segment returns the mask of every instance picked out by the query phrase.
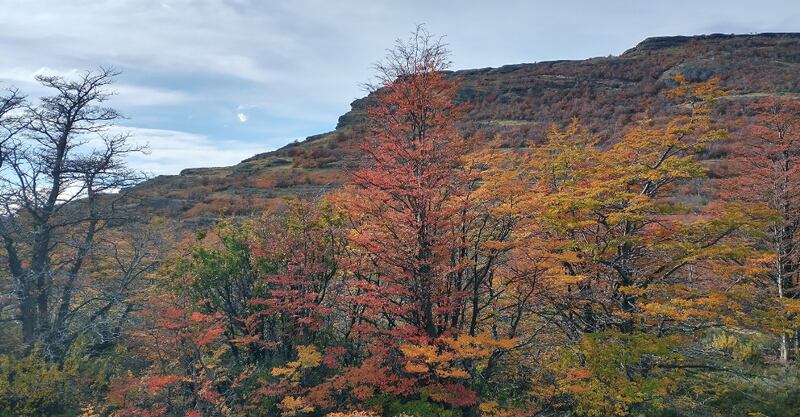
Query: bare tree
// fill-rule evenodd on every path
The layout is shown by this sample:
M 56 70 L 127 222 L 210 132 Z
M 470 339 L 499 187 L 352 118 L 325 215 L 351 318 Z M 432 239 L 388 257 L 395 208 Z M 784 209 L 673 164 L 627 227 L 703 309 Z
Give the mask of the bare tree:
M 9 88 L 0 97 L 0 167 L 2 167 L 5 157 L 5 144 L 17 135 L 21 131 L 24 126 L 24 122 L 20 116 L 20 111 L 25 103 L 25 97 L 15 88 Z
M 418 24 L 407 40 L 397 39 L 393 48 L 387 50 L 383 60 L 372 64 L 376 74 L 374 81 L 365 83 L 361 86 L 369 93 L 373 93 L 399 80 L 417 76 L 421 73 L 447 71 L 451 65 L 449 45 L 444 42 L 444 37 L 438 37 L 428 32 L 424 24 Z
M 114 134 L 113 123 L 122 117 L 117 111 L 103 105 L 110 97 L 109 87 L 119 73 L 103 68 L 97 71 L 88 71 L 73 80 L 55 76 L 38 76 L 37 81 L 54 91 L 54 95 L 42 98 L 38 105 L 24 104 L 22 128 L 8 139 L 4 147 L 4 171 L 0 178 L 0 236 L 3 240 L 8 275 L 12 282 L 17 320 L 21 325 L 22 342 L 28 346 L 39 342 L 51 357 L 57 358 L 65 352 L 74 339 L 100 323 L 108 323 L 108 315 L 123 302 L 132 282 L 153 266 L 146 261 L 143 246 L 131 251 L 125 260 L 118 259 L 117 277 L 87 290 L 90 271 L 98 269 L 97 252 L 103 247 L 113 253 L 113 245 L 102 244 L 98 233 L 112 226 L 120 226 L 130 219 L 124 193 L 117 192 L 143 179 L 142 175 L 126 167 L 123 157 L 143 149 L 130 144 L 126 133 Z

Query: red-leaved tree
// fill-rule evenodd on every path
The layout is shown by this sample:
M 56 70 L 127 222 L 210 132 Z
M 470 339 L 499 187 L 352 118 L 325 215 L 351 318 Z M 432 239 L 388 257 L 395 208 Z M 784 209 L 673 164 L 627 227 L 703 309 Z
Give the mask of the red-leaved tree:
M 723 181 L 722 196 L 769 210 L 768 226 L 763 242 L 775 256 L 769 274 L 774 283 L 775 295 L 780 299 L 797 296 L 798 250 L 798 230 L 800 222 L 800 102 L 790 98 L 771 97 L 759 101 L 752 106 L 754 113 L 752 122 L 745 130 L 746 138 L 733 148 L 730 164 L 732 175 Z M 788 359 L 788 332 L 781 331 L 780 358 L 785 363 Z
M 376 67 L 378 74 L 368 112 L 370 129 L 362 145 L 365 164 L 350 173 L 350 180 L 334 199 L 351 224 L 350 247 L 353 253 L 349 258 L 351 298 L 358 307 L 352 328 L 355 339 L 365 341 L 364 352 L 368 359 L 347 369 L 332 383 L 335 389 L 349 388 L 358 400 L 378 392 L 399 396 L 423 392 L 436 401 L 463 407 L 476 404 L 476 396 L 465 384 L 471 359 L 459 354 L 460 345 L 455 340 L 470 314 L 464 311 L 468 287 L 459 271 L 466 270 L 464 216 L 469 211 L 472 174 L 468 173 L 464 159 L 469 149 L 469 143 L 455 125 L 466 109 L 456 99 L 458 85 L 445 72 L 449 65 L 448 50 L 440 40 L 419 27 L 407 42 L 400 41 Z M 357 375 L 392 375 L 369 384 L 362 378 L 353 383 Z
M 452 306 L 452 294 L 448 292 L 447 277 L 451 267 L 447 261 L 455 238 L 451 232 L 451 219 L 458 209 L 456 202 L 464 190 L 464 179 L 459 165 L 464 139 L 455 128 L 455 123 L 463 111 L 463 107 L 455 103 L 456 85 L 442 73 L 448 66 L 448 52 L 444 44 L 419 27 L 409 42 L 399 42 L 382 63 L 377 64 L 378 80 L 374 93 L 375 99 L 368 111 L 371 129 L 362 146 L 367 163 L 352 174 L 349 182 L 340 196 L 340 206 L 348 214 L 354 228 L 351 244 L 362 255 L 359 270 L 359 299 L 366 309 L 364 324 L 372 331 L 382 329 L 396 335 L 435 338 L 446 330 L 446 323 L 439 320 Z

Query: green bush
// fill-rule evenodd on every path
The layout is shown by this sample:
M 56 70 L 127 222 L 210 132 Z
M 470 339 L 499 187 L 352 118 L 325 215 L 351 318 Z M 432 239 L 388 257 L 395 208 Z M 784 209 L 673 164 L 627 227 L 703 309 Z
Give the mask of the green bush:
M 404 415 L 419 417 L 461 417 L 462 414 L 460 410 L 456 409 L 447 408 L 432 402 L 423 394 L 420 399 L 407 401 L 402 401 L 394 397 L 386 396 L 381 396 L 376 399 L 373 404 L 381 407 L 383 411 L 383 415 L 389 417 Z
M 4 416 L 37 417 L 51 416 L 63 413 L 78 406 L 75 402 L 79 395 L 79 388 L 75 382 L 78 378 L 79 372 L 77 360 L 74 356 L 68 357 L 63 364 L 53 363 L 48 363 L 42 354 L 39 348 L 35 348 L 28 355 L 21 357 L 6 354 L 0 355 L 0 415 Z

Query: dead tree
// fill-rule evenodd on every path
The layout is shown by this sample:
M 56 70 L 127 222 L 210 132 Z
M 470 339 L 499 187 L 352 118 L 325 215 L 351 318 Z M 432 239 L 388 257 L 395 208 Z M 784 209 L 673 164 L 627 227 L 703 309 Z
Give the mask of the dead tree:
M 135 280 L 152 268 L 142 247 L 132 250 L 125 259 L 116 259 L 118 276 L 100 281 L 90 276 L 108 260 L 99 258 L 99 251 L 110 246 L 101 243 L 100 233 L 111 227 L 119 228 L 131 219 L 124 193 L 117 192 L 142 180 L 142 175 L 126 167 L 124 156 L 143 150 L 129 143 L 127 133 L 114 133 L 113 123 L 122 117 L 117 111 L 104 105 L 111 95 L 109 88 L 118 73 L 109 69 L 100 69 L 71 79 L 55 76 L 38 76 L 37 80 L 55 93 L 35 105 L 25 104 L 19 129 L 4 144 L 4 171 L 0 177 L 0 234 L 2 238 L 7 271 L 16 305 L 15 320 L 20 324 L 22 343 L 28 347 L 38 343 L 51 358 L 60 358 L 79 335 L 98 331 L 101 323 L 109 324 L 109 314 L 126 314 L 115 310 L 124 304 L 126 295 Z
M 25 102 L 25 97 L 15 88 L 11 88 L 6 90 L 4 94 L 0 95 L 0 167 L 2 167 L 5 157 L 4 151 L 6 143 L 10 141 L 23 129 L 25 125 L 21 116 L 20 112 Z

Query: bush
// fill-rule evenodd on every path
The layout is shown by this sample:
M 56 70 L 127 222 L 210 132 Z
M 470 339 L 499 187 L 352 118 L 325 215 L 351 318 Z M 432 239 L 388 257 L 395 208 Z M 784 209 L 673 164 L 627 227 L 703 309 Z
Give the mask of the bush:
M 9 417 L 13 416 L 26 417 L 53 416 L 78 407 L 74 400 L 79 397 L 79 389 L 75 382 L 78 378 L 79 372 L 77 361 L 74 356 L 68 357 L 63 364 L 48 363 L 42 354 L 40 348 L 36 348 L 23 358 L 5 354 L 0 356 L 0 415 Z

